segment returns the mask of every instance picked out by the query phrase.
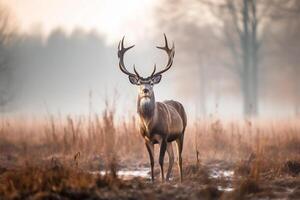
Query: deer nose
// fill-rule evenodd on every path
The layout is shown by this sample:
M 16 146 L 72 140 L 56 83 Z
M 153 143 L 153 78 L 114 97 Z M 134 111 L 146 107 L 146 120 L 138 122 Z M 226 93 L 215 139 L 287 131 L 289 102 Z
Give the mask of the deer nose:
M 143 93 L 148 93 L 150 91 L 146 88 L 144 88 L 143 91 Z

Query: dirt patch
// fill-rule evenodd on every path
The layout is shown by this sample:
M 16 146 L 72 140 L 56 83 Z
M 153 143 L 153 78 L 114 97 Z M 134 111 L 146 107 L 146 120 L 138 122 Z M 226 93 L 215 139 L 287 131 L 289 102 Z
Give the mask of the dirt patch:
M 299 175 L 300 171 L 300 162 L 295 160 L 291 160 L 287 161 L 284 165 L 283 170 L 291 175 L 295 176 Z

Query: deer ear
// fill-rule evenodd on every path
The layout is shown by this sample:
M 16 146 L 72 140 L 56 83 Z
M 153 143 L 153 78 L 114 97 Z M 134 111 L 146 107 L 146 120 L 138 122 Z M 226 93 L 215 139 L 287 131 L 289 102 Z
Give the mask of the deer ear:
M 129 75 L 129 81 L 132 83 L 130 84 L 139 85 L 139 80 L 137 76 L 135 76 Z
M 161 81 L 162 75 L 159 74 L 159 75 L 154 76 L 152 79 L 153 84 L 157 84 Z

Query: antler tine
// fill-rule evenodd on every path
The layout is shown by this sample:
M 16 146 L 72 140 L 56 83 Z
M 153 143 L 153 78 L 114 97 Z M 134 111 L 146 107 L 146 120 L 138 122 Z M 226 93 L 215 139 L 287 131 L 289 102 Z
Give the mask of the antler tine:
M 135 67 L 135 65 L 133 65 L 134 71 L 137 76 L 140 77 L 140 76 Z
M 124 53 L 128 50 L 134 47 L 135 45 L 130 46 L 126 48 L 124 46 L 124 40 L 125 36 L 124 35 L 122 39 L 119 43 L 118 48 L 118 57 L 121 58 L 119 57 L 124 56 Z
M 118 46 L 118 50 L 119 66 L 120 70 L 124 73 L 130 76 L 136 76 L 140 78 L 139 74 L 137 72 L 134 67 L 135 74 L 129 72 L 126 68 L 124 62 L 124 55 L 126 51 L 134 47 L 135 45 L 130 46 L 126 48 L 124 46 L 124 40 L 125 36 L 124 35 L 122 39 L 119 43 Z
M 173 63 L 173 59 L 175 54 L 175 50 L 174 41 L 172 47 L 173 48 L 169 48 L 167 38 L 165 34 L 164 33 L 165 46 L 162 47 L 158 46 L 156 47 L 159 49 L 166 51 L 166 52 L 168 56 L 168 62 L 165 68 L 162 70 L 156 73 L 153 72 L 151 76 L 155 76 L 156 75 L 161 74 L 170 69 Z
M 164 36 L 165 46 L 163 47 L 157 46 L 157 48 L 164 50 L 170 50 L 168 44 L 167 38 L 164 32 Z
M 155 75 L 156 69 L 156 65 L 155 63 L 153 71 L 150 77 L 153 77 L 154 73 Z

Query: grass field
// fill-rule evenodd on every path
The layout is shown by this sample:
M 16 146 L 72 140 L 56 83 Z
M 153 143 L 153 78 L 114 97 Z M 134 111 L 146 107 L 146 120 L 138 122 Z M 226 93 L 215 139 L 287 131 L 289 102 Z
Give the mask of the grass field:
M 1 118 L 0 137 L 0 199 L 248 199 L 285 198 L 296 199 L 300 198 L 300 119 L 278 120 L 260 120 L 226 121 L 213 117 L 188 123 L 184 144 L 183 158 L 184 168 L 184 183 L 179 183 L 177 166 L 175 162 L 171 182 L 161 183 L 159 175 L 157 145 L 155 155 L 155 169 L 156 179 L 155 183 L 151 183 L 148 171 L 150 171 L 148 157 L 143 140 L 138 131 L 138 120 L 134 117 L 126 121 L 116 120 L 114 110 L 107 109 L 100 115 L 78 116 L 69 116 L 65 117 L 49 115 L 42 119 L 20 117 L 11 119 L 7 118 Z M 165 161 L 168 166 L 167 155 Z

